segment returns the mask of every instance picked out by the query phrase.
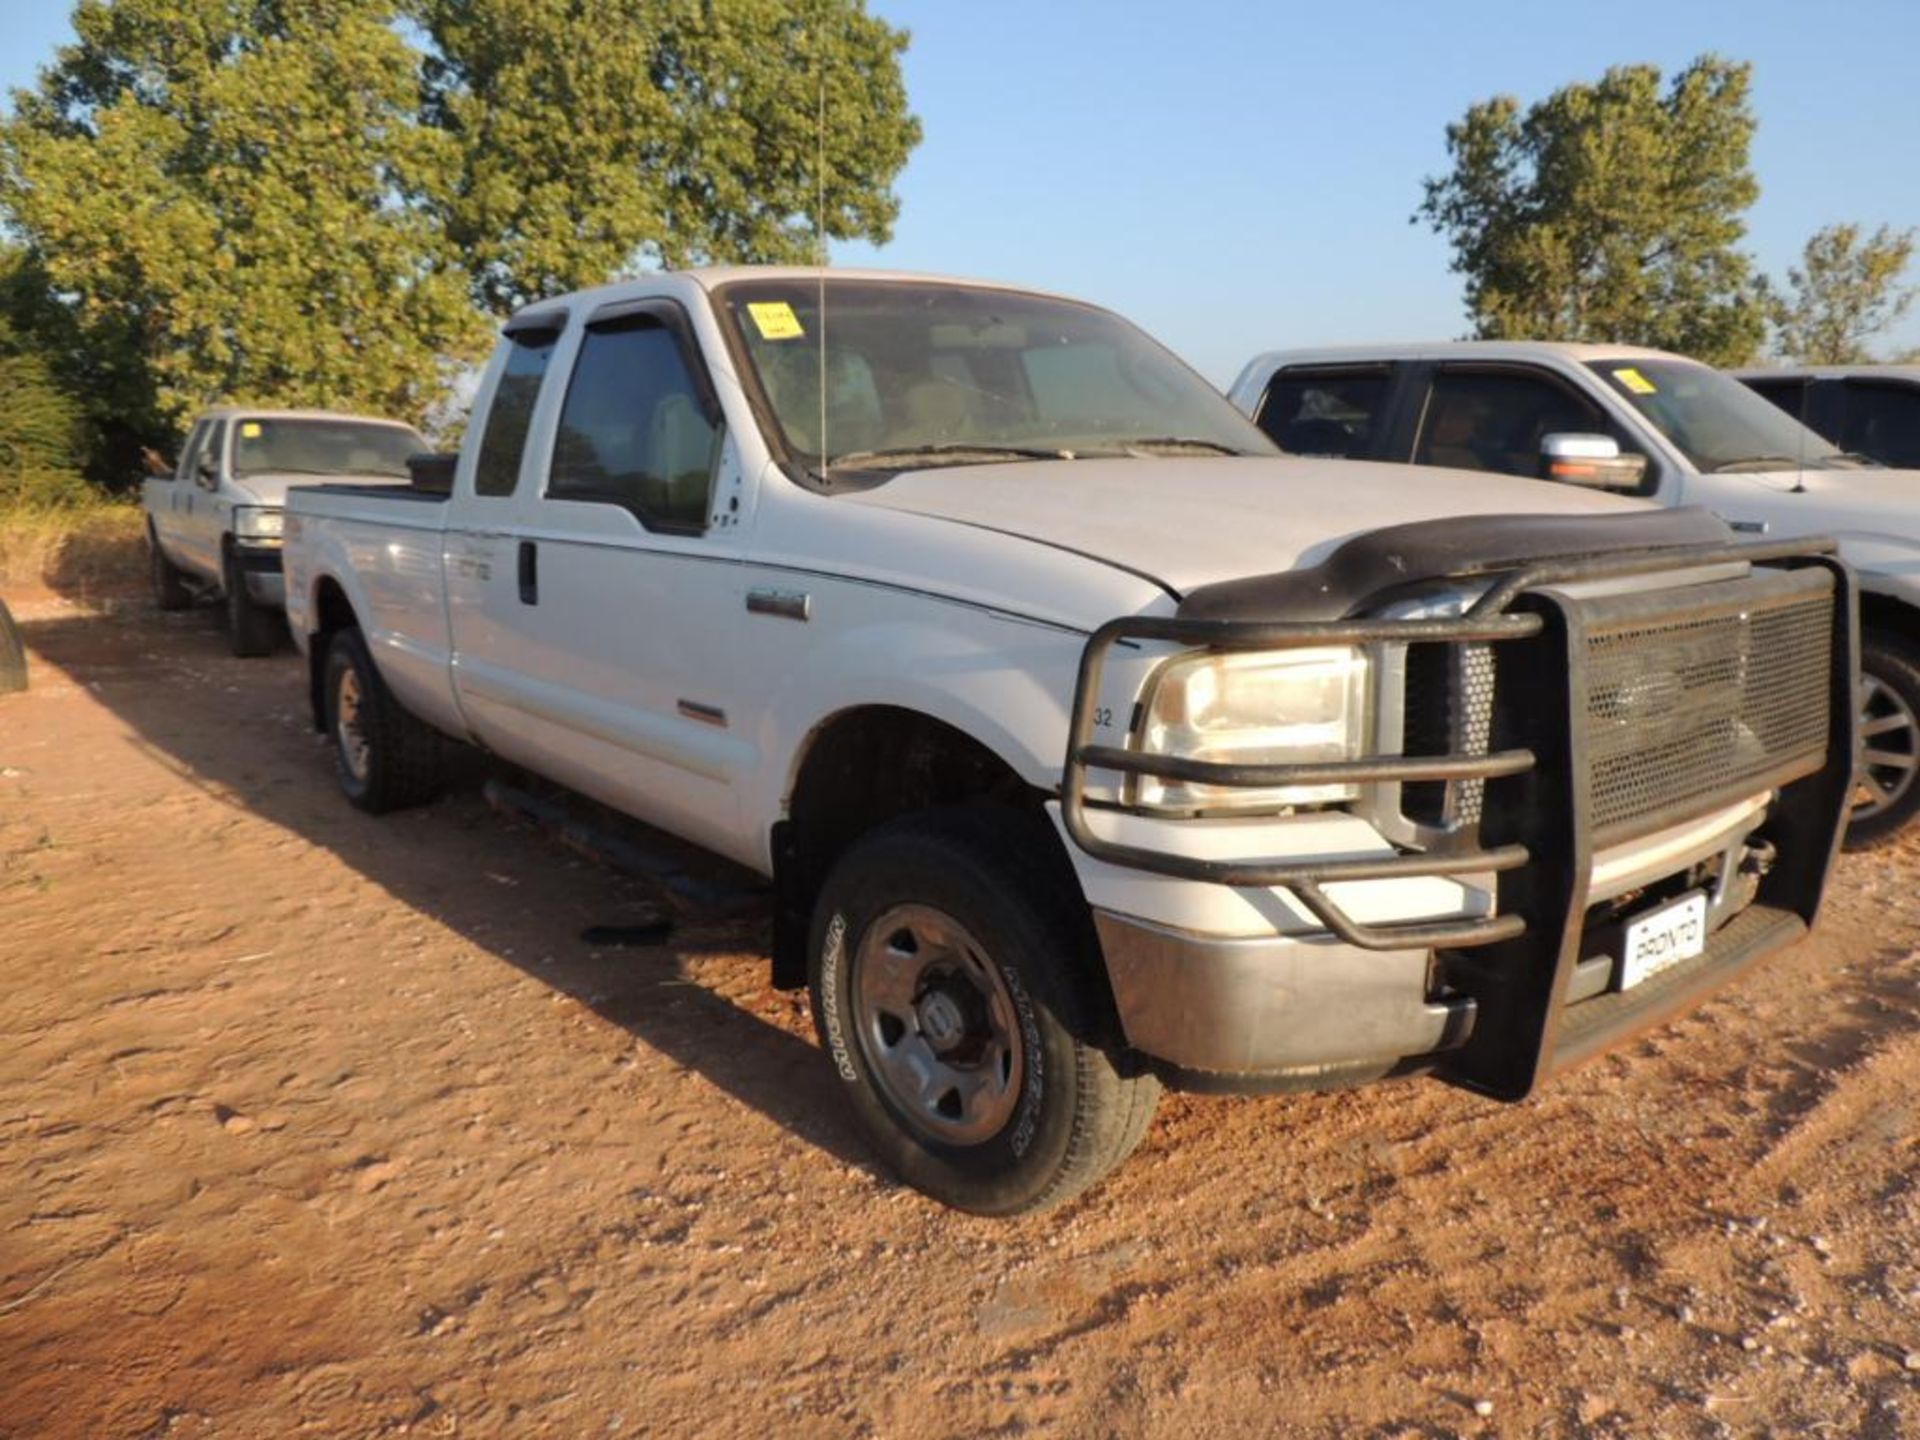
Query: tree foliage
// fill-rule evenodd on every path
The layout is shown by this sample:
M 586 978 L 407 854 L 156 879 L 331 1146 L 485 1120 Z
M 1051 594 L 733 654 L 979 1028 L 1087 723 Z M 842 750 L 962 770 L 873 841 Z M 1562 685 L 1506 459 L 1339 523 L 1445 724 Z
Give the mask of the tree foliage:
M 711 262 L 797 262 L 814 257 L 816 219 L 828 237 L 886 241 L 899 207 L 890 187 L 920 136 L 898 65 L 908 37 L 868 14 L 859 0 L 425 0 L 421 17 L 435 48 L 427 67 L 430 113 L 459 144 L 459 170 L 442 201 L 449 236 L 475 266 L 482 298 L 495 311 L 648 264 L 674 267 Z
M 1749 360 L 1765 338 L 1766 306 L 1749 257 L 1738 247 L 1746 232 L 1742 216 L 1759 192 L 1747 161 L 1755 123 L 1749 103 L 1750 67 L 1704 55 L 1663 86 L 1661 72 L 1650 64 L 1614 67 L 1593 84 L 1571 83 L 1528 109 L 1509 96 L 1478 103 L 1446 131 L 1452 171 L 1426 180 L 1418 213 L 1454 247 L 1453 269 L 1465 276 L 1467 309 L 1481 337 L 1617 341 L 1675 350 L 1721 365 Z
M 447 362 L 472 354 L 483 338 L 464 272 L 419 200 L 453 161 L 449 137 L 418 121 L 418 57 L 396 30 L 394 5 L 377 0 L 84 0 L 73 15 L 77 42 L 63 50 L 0 133 L 0 197 L 104 383 L 91 397 L 114 421 L 166 428 L 214 398 L 366 409 L 412 417 L 433 398 Z
M 41 507 L 82 501 L 88 493 L 80 472 L 84 446 L 83 418 L 79 404 L 57 379 L 47 358 L 20 334 L 4 309 L 0 309 L 0 512 L 24 506 Z M 22 262 L 17 254 L 0 249 L 0 294 L 10 289 Z
M 1788 271 L 1788 294 L 1770 292 L 1770 306 L 1776 331 L 1775 348 L 1784 357 L 1799 364 L 1856 364 L 1873 360 L 1868 341 L 1896 324 L 1912 306 L 1915 288 L 1902 282 L 1915 248 L 1915 232 L 1882 226 L 1866 237 L 1857 224 L 1835 224 L 1818 231 L 1805 245 L 1801 266 Z
M 886 239 L 898 208 L 891 186 L 918 137 L 898 65 L 907 38 L 848 0 L 78 0 L 75 36 L 0 124 L 0 218 L 27 246 L 19 273 L 37 284 L 0 305 L 33 333 L 55 375 L 81 397 L 117 464 L 144 442 L 166 447 L 190 413 L 215 400 L 364 409 L 417 420 L 443 396 L 449 376 L 484 345 L 490 318 L 530 298 L 596 283 L 654 264 L 794 259 L 811 253 L 817 194 L 827 235 Z M 825 96 L 825 155 L 814 120 Z

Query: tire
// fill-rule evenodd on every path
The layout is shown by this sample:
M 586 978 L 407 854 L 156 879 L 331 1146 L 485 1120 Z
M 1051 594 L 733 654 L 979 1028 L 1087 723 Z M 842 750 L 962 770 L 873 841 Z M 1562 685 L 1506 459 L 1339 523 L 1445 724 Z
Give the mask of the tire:
M 384 685 L 358 628 L 334 631 L 327 649 L 324 674 L 326 730 L 333 747 L 337 777 L 348 801 L 367 813 L 379 814 L 428 802 L 440 791 L 442 772 L 441 740 L 436 732 L 403 709 Z
M 182 572 L 166 556 L 150 526 L 148 532 L 151 584 L 156 607 L 162 611 L 178 611 L 187 608 L 192 602 L 193 597 Z
M 1904 638 L 1881 631 L 1871 631 L 1862 636 L 1862 766 L 1844 847 L 1856 851 L 1874 848 L 1895 838 L 1920 810 L 1920 648 Z
M 0 695 L 24 691 L 28 688 L 28 670 L 24 644 L 17 627 L 4 601 L 0 599 Z
M 261 606 L 251 597 L 244 575 L 235 559 L 229 554 L 223 568 L 225 627 L 231 654 L 243 658 L 263 656 L 273 652 L 279 637 L 280 617 L 270 608 Z
M 907 1184 L 946 1204 L 981 1215 L 1008 1217 L 1060 1204 L 1098 1181 L 1133 1152 L 1150 1123 L 1161 1090 L 1156 1077 L 1126 1063 L 1085 904 L 1067 864 L 1035 862 L 1058 851 L 1058 840 L 1043 820 L 1017 812 L 961 809 L 929 812 L 886 824 L 855 843 L 834 865 L 815 908 L 808 978 L 816 1028 L 858 1120 L 881 1157 Z

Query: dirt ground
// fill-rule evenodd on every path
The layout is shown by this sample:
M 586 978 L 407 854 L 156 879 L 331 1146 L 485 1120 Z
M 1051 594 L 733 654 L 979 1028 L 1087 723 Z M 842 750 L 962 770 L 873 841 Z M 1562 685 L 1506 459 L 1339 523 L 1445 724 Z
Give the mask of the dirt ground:
M 771 990 L 754 914 L 696 913 L 660 948 L 595 950 L 582 931 L 644 919 L 658 896 L 490 809 L 471 785 L 423 811 L 374 821 L 338 799 L 290 651 L 260 662 L 229 659 L 207 614 L 159 617 L 137 602 L 101 617 L 44 594 L 17 601 L 34 661 L 33 687 L 0 707 L 0 1436 L 542 1435 L 1914 1435 L 1920 1429 L 1920 848 L 1847 859 L 1822 929 L 1694 1015 L 1507 1107 L 1425 1080 L 1336 1095 L 1259 1099 L 1171 1097 L 1135 1160 L 1094 1194 L 1044 1218 L 997 1224 L 944 1211 L 873 1170 L 837 1101 L 798 998 Z

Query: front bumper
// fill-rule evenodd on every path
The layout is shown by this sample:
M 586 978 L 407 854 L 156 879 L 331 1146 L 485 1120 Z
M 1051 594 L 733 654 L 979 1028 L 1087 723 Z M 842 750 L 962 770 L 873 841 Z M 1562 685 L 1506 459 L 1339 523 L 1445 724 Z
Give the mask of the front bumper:
M 1266 1088 L 1275 1083 L 1324 1084 L 1421 1065 L 1488 1094 L 1518 1100 L 1549 1074 L 1692 1001 L 1811 925 L 1839 841 L 1854 760 L 1855 607 L 1850 575 L 1820 543 L 1692 546 L 1533 566 L 1504 576 L 1460 620 L 1289 622 L 1126 620 L 1098 631 L 1084 656 L 1060 812 L 1094 910 L 1127 1040 L 1165 1065 Z M 1213 766 L 1089 743 L 1105 648 L 1130 638 L 1245 649 L 1290 645 L 1404 643 L 1494 646 L 1500 679 L 1491 730 L 1471 753 L 1373 758 L 1316 766 Z M 1088 772 L 1172 773 L 1219 785 L 1467 783 L 1485 787 L 1476 823 L 1435 843 L 1338 858 L 1224 858 L 1123 842 L 1125 805 L 1089 789 Z M 1812 595 L 1831 594 L 1830 619 L 1813 621 L 1825 667 L 1825 714 L 1790 745 L 1734 764 L 1711 745 L 1676 780 L 1647 736 L 1673 734 L 1678 747 L 1701 738 L 1664 686 L 1668 670 L 1620 671 L 1617 631 L 1683 630 L 1682 649 L 1702 624 L 1741 626 L 1741 694 L 1764 698 L 1768 639 L 1755 616 L 1812 612 Z M 1722 878 L 1741 875 L 1736 897 L 1716 906 L 1707 953 L 1628 991 L 1604 991 L 1603 950 L 1626 905 L 1655 903 L 1663 883 L 1717 852 Z M 1110 902 L 1117 885 L 1087 882 L 1090 870 L 1186 881 L 1195 889 L 1279 901 L 1319 923 L 1311 932 L 1218 935 Z M 1482 886 L 1496 903 L 1456 914 L 1360 915 L 1343 900 L 1380 884 L 1431 886 L 1452 876 Z M 1761 571 L 1718 587 L 1581 601 L 1567 589 L 1626 577 L 1763 560 L 1799 578 Z M 1764 810 L 1656 870 L 1634 875 L 1618 860 L 1754 796 L 1771 797 Z M 1645 774 L 1613 764 L 1622 732 L 1653 757 L 1651 775 L 1680 793 L 1622 798 L 1620 775 L 1648 790 Z M 1804 704 L 1820 702 L 1821 669 L 1811 660 L 1801 671 Z M 1780 718 L 1756 708 L 1749 740 Z

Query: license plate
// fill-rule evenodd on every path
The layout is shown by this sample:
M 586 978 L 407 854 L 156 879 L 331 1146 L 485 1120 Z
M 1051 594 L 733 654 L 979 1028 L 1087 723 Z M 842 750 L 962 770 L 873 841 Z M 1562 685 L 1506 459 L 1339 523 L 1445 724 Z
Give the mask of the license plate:
M 1669 967 L 1702 954 L 1707 946 L 1707 897 L 1704 892 L 1696 892 L 1633 921 L 1626 928 L 1620 989 L 1629 989 Z

